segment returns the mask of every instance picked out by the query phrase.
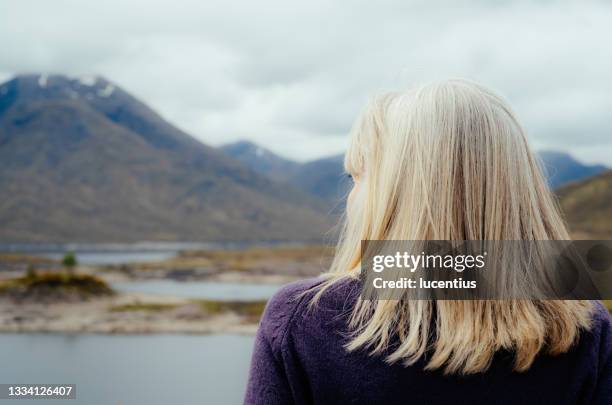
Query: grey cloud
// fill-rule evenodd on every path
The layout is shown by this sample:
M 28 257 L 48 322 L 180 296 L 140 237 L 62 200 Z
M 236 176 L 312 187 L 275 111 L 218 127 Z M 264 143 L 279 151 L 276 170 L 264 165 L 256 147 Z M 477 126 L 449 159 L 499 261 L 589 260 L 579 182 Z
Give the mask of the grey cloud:
M 414 2 L 391 0 L 376 2 L 346 0 L 334 2 L 319 0 L 306 2 L 215 0 L 118 1 L 93 2 L 58 0 L 51 2 L 23 0 L 5 5 L 0 17 L 0 80 L 11 74 L 40 71 L 104 75 L 156 108 L 171 121 L 208 143 L 218 144 L 246 136 L 279 152 L 298 159 L 336 153 L 344 147 L 348 130 L 367 98 L 378 92 L 407 87 L 415 83 L 449 77 L 467 77 L 496 89 L 510 100 L 536 146 L 576 152 L 582 160 L 612 163 L 612 122 L 608 119 L 612 104 L 612 55 L 607 42 L 612 33 L 612 4 L 592 0 L 578 3 L 529 1 L 450 1 Z

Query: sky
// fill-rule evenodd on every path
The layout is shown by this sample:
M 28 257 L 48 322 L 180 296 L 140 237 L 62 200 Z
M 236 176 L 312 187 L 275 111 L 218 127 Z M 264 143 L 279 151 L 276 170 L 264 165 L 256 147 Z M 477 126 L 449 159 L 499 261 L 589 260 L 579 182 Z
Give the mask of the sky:
M 564 151 L 587 163 L 612 163 L 612 2 L 453 0 L 408 1 L 286 0 L 273 1 L 197 0 L 106 0 L 0 1 L 0 82 L 20 73 L 58 73 L 70 75 L 101 75 L 144 101 L 176 125 L 207 144 L 218 145 L 247 138 L 287 157 L 301 161 L 343 152 L 352 123 L 370 97 L 383 91 L 400 90 L 437 79 L 464 77 L 491 87 L 510 101 L 535 148 Z

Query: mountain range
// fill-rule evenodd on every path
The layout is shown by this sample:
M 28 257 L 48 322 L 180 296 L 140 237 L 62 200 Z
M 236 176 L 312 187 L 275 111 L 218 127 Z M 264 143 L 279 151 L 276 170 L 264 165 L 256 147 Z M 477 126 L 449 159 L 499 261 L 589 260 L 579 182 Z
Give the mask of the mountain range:
M 277 181 L 292 185 L 298 189 L 325 200 L 335 203 L 342 200 L 348 190 L 350 183 L 343 169 L 343 155 L 335 155 L 302 163 L 284 158 L 265 148 L 252 142 L 244 140 L 219 147 L 227 155 L 236 159 L 255 171 Z
M 547 151 L 541 151 L 539 155 L 541 165 L 550 185 L 559 198 L 562 209 L 574 236 L 578 238 L 612 238 L 612 171 L 601 165 L 585 165 L 566 153 Z M 222 151 L 239 160 L 252 169 L 265 175 L 272 176 L 277 180 L 286 182 L 306 192 L 327 200 L 335 206 L 342 208 L 342 197 L 348 192 L 350 183 L 344 174 L 342 156 L 338 155 L 323 159 L 300 163 L 283 158 L 260 146 L 248 141 L 240 141 L 221 147 Z
M 71 78 L 59 75 L 23 75 L 0 85 L 0 241 L 9 242 L 37 241 L 122 242 L 157 240 L 223 241 L 228 240 L 317 240 L 329 229 L 328 204 L 302 191 L 271 180 L 218 150 L 200 142 L 171 124 L 146 105 L 114 84 L 100 77 Z
M 252 142 L 244 140 L 219 147 L 222 151 L 230 156 L 239 160 L 251 169 L 276 180 L 290 183 L 306 192 L 328 200 L 335 201 L 343 196 L 349 183 L 343 170 L 343 155 L 336 155 L 303 163 L 299 163 L 279 156 L 267 149 Z M 589 165 L 581 163 L 568 154 L 555 151 L 540 151 L 539 156 L 543 171 L 552 189 L 556 189 L 570 183 L 584 179 L 606 171 L 606 167 L 602 165 Z
M 124 242 L 147 241 L 319 241 L 329 233 L 351 184 L 343 170 L 341 155 L 301 163 L 284 158 L 254 143 L 242 141 L 216 148 L 204 144 L 170 123 L 145 104 L 116 85 L 101 77 L 69 77 L 61 75 L 21 75 L 0 85 L 0 242 Z M 608 215 L 609 195 L 599 191 L 609 186 L 609 174 L 592 177 L 606 169 L 602 166 L 584 165 L 565 153 L 543 152 L 540 156 L 552 187 L 565 186 L 558 191 L 569 219 L 576 224 L 576 229 L 606 229 L 598 215 Z M 582 206 L 592 207 L 590 214 L 579 211 Z
M 578 161 L 568 154 L 556 151 L 542 151 L 539 153 L 543 168 L 546 175 L 552 188 L 558 188 L 569 183 L 575 182 L 607 171 L 607 167 L 602 165 L 587 165 Z

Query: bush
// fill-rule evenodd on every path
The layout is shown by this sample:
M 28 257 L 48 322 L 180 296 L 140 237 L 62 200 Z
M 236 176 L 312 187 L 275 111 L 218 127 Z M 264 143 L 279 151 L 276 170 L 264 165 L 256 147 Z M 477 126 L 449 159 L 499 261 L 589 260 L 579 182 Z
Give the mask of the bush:
M 63 266 L 67 268 L 68 270 L 72 270 L 77 264 L 77 261 L 75 256 L 73 252 L 69 252 L 64 255 L 62 262 Z

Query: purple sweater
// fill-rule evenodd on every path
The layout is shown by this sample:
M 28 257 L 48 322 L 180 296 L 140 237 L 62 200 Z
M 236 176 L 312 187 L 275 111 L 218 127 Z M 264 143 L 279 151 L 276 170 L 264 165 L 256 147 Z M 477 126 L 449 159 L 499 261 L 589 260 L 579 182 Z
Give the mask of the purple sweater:
M 338 284 L 326 292 L 315 309 L 308 312 L 307 304 L 310 294 L 296 298 L 302 292 L 319 283 L 321 279 L 311 279 L 294 283 L 285 287 L 271 299 L 267 306 L 257 334 L 246 395 L 245 404 L 440 404 L 612 404 L 612 331 L 610 314 L 598 303 L 592 330 L 582 334 L 580 340 L 570 352 L 553 357 L 540 355 L 528 371 L 522 373 L 512 372 L 512 353 L 498 352 L 488 372 L 469 376 L 445 376 L 439 371 L 424 371 L 422 361 L 410 367 L 386 364 L 383 358 L 370 356 L 364 352 L 348 352 L 342 347 L 346 342 L 346 320 L 359 293 L 359 285 L 357 281 Z

